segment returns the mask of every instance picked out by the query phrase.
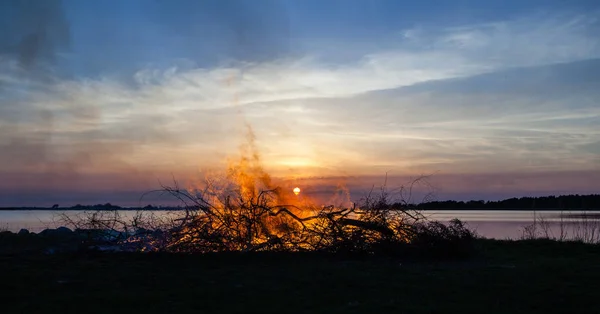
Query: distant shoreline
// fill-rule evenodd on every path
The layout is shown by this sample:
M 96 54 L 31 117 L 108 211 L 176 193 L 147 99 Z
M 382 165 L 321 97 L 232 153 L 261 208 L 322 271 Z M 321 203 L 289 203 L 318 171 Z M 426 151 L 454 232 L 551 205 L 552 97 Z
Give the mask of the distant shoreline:
M 0 207 L 0 211 L 96 211 L 100 210 L 105 211 L 184 211 L 185 208 L 178 207 L 166 208 L 164 207 L 148 208 L 124 207 L 120 208 L 109 208 L 105 209 L 101 208 L 67 208 L 35 207 Z M 583 211 L 600 212 L 600 208 L 588 208 L 584 209 L 578 208 L 573 209 L 563 208 L 492 208 L 494 209 L 486 208 L 453 209 L 443 208 L 438 209 L 415 209 L 419 211 L 429 212 L 434 211 L 553 211 L 557 212 L 564 211 Z
M 112 208 L 66 208 L 38 207 L 0 207 L 0 211 L 34 211 L 32 210 L 41 211 L 95 211 L 99 210 L 106 211 L 163 211 L 186 210 L 183 208 L 167 208 L 163 207 L 149 208 L 136 208 L 132 207 Z

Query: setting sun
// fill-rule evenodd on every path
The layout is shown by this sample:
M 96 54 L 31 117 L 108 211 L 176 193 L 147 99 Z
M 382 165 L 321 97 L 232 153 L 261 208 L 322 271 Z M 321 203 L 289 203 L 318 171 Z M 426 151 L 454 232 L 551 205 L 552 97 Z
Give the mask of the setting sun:
M 300 195 L 299 194 L 301 191 L 302 190 L 298 187 L 296 187 L 293 189 L 293 193 L 296 195 Z

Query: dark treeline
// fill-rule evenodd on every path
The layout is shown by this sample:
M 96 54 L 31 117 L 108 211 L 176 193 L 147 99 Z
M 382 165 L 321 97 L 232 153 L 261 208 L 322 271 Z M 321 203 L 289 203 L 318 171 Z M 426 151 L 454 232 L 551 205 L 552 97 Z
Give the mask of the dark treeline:
M 600 210 L 600 195 L 596 194 L 588 195 L 579 195 L 574 195 L 553 196 L 535 197 L 529 197 L 513 198 L 497 201 L 455 201 L 451 200 L 445 201 L 434 201 L 413 205 L 420 210 L 530 210 L 534 209 L 539 210 Z
M 0 210 L 58 210 L 63 211 L 67 210 L 90 211 L 95 211 L 102 210 L 100 211 L 121 210 L 183 210 L 184 208 L 180 206 L 158 206 L 148 205 L 144 207 L 123 207 L 108 203 L 104 204 L 88 205 L 83 205 L 79 204 L 69 207 L 61 207 L 57 204 L 51 207 L 8 207 L 0 208 Z
M 161 206 L 163 205 L 158 206 L 148 205 L 144 207 L 122 207 L 117 205 L 113 205 L 109 203 L 104 204 L 90 205 L 82 205 L 78 204 L 74 206 L 60 209 L 75 210 L 181 210 L 185 208 L 178 206 Z M 54 208 L 59 208 L 56 204 Z
M 409 207 L 419 210 L 534 210 L 600 210 L 600 194 L 584 195 L 577 195 L 572 195 L 533 197 L 512 198 L 498 201 L 486 201 L 482 200 L 460 201 L 449 200 L 445 201 L 433 201 L 412 205 Z M 0 208 L 0 210 L 46 210 L 50 209 L 71 210 L 86 210 L 90 211 L 97 210 L 181 210 L 185 208 L 178 206 L 158 206 L 148 205 L 144 207 L 123 207 L 106 203 L 107 204 L 85 205 L 78 204 L 70 207 L 60 207 L 57 205 L 50 207 L 10 207 Z

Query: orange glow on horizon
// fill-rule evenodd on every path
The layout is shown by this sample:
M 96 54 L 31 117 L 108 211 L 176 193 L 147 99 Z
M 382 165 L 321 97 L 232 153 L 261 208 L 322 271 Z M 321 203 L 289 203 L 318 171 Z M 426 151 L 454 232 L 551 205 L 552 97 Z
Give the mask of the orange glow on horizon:
M 296 187 L 293 189 L 293 193 L 296 195 L 300 195 L 299 194 L 301 191 L 302 190 L 298 187 Z

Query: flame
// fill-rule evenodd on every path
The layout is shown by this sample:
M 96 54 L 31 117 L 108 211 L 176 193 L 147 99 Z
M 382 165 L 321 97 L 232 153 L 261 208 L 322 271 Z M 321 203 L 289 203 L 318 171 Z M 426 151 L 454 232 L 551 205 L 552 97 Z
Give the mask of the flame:
M 255 198 L 261 190 L 272 190 L 273 188 L 270 175 L 263 169 L 258 151 L 255 143 L 256 137 L 250 125 L 246 123 L 247 132 L 246 139 L 246 143 L 240 147 L 241 155 L 238 160 L 229 160 L 227 170 L 227 178 L 239 187 L 241 196 L 247 199 Z

